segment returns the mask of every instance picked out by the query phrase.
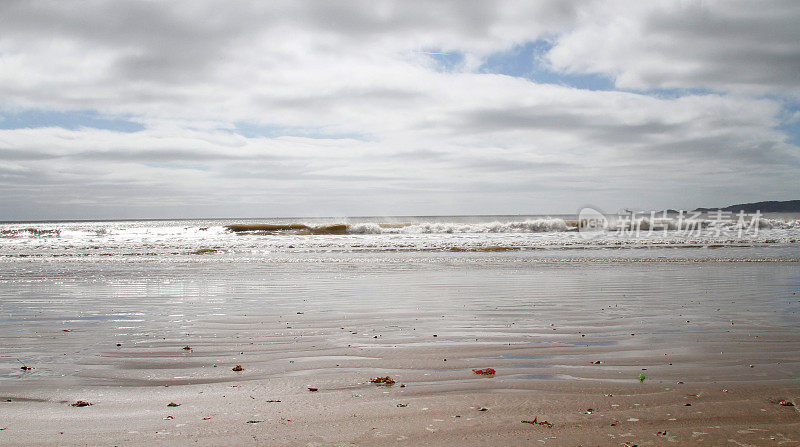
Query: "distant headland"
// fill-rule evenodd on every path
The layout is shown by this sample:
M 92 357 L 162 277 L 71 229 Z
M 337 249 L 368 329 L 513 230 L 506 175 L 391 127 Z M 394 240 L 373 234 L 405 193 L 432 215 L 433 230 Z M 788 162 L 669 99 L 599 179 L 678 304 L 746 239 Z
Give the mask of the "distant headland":
M 724 211 L 738 212 L 743 211 L 747 213 L 752 213 L 758 211 L 763 213 L 770 212 L 800 212 L 800 200 L 791 200 L 787 201 L 764 201 L 752 203 L 738 204 L 720 208 L 696 208 L 694 211 L 706 212 L 713 211 L 720 209 Z

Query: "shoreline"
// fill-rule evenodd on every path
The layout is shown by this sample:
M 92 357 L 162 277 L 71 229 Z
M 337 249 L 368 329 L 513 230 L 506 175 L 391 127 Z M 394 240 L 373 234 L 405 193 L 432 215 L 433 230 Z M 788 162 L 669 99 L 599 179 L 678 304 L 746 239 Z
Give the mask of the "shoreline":
M 91 263 L 51 262 L 16 264 L 0 287 L 3 325 L 15 328 L 0 335 L 0 445 L 188 444 L 211 445 L 624 445 L 691 444 L 800 445 L 800 412 L 780 401 L 800 402 L 800 333 L 796 322 L 800 306 L 796 263 L 671 263 L 657 269 L 642 263 L 517 263 L 499 259 L 480 263 L 436 262 L 357 262 L 354 255 L 344 262 L 260 263 Z M 368 380 L 389 375 L 397 383 L 379 387 Z M 472 369 L 495 368 L 493 376 L 476 375 Z M 79 400 L 93 405 L 72 407 Z

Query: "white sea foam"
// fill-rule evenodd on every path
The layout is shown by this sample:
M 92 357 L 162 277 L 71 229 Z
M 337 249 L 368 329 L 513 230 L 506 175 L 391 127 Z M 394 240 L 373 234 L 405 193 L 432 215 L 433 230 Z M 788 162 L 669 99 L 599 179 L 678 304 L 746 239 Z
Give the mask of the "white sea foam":
M 750 222 L 702 220 L 692 222 L 672 217 L 640 218 L 632 221 L 621 216 L 609 216 L 609 227 L 587 239 L 578 230 L 578 220 L 569 216 L 491 217 L 471 217 L 324 219 L 273 219 L 238 221 L 211 220 L 115 222 L 73 222 L 0 224 L 0 260 L 54 257 L 84 259 L 118 256 L 129 260 L 133 256 L 245 256 L 256 257 L 279 253 L 364 252 L 369 251 L 468 251 L 498 252 L 515 250 L 668 247 L 712 247 L 773 246 L 796 251 L 800 237 L 800 220 L 795 216 L 767 215 L 758 221 L 759 230 L 755 233 Z
M 496 221 L 481 223 L 473 223 L 469 224 L 442 222 L 432 222 L 409 224 L 382 225 L 375 223 L 362 223 L 349 225 L 348 234 L 442 234 L 465 233 L 530 233 L 567 231 L 576 229 L 569 227 L 564 219 L 558 218 L 543 218 L 520 221 L 502 222 Z

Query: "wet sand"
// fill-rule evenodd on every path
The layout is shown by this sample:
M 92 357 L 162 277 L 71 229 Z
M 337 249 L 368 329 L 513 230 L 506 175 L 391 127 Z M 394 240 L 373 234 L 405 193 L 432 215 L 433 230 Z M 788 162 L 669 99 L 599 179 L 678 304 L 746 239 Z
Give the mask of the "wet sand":
M 318 263 L 238 265 L 194 264 L 163 266 L 147 264 L 30 264 L 9 269 L 1 288 L 3 294 L 2 369 L 0 394 L 0 442 L 4 445 L 134 445 L 154 443 L 216 445 L 646 445 L 665 444 L 800 445 L 800 412 L 780 401 L 800 402 L 800 334 L 797 321 L 798 264 L 792 263 L 619 264 L 615 263 L 526 265 L 514 262 L 422 264 L 416 260 L 408 263 Z M 388 375 L 397 381 L 392 387 L 371 384 L 369 378 Z M 495 368 L 493 376 L 475 375 L 473 368 Z M 22 372 L 16 358 L 35 369 Z M 93 404 L 85 407 L 70 406 L 79 399 Z
M 742 380 L 705 382 L 675 377 L 697 377 L 695 370 L 673 364 L 668 375 L 663 358 L 641 358 L 636 362 L 609 362 L 593 366 L 613 377 L 617 371 L 633 370 L 630 363 L 661 364 L 644 371 L 652 377 L 640 383 L 633 373 L 618 374 L 619 378 L 598 381 L 542 378 L 549 374 L 520 372 L 512 364 L 520 359 L 472 360 L 486 351 L 437 349 L 393 351 L 378 361 L 336 358 L 315 361 L 317 369 L 304 369 L 298 374 L 265 375 L 245 363 L 242 373 L 232 372 L 230 364 L 218 365 L 219 377 L 211 383 L 182 384 L 180 380 L 170 386 L 145 385 L 138 381 L 43 391 L 28 389 L 5 394 L 1 406 L 4 445 L 129 444 L 174 443 L 276 445 L 552 445 L 649 445 L 666 443 L 720 445 L 796 445 L 800 439 L 800 416 L 796 408 L 778 404 L 784 400 L 795 401 L 800 392 L 796 379 L 761 380 L 744 370 Z M 493 377 L 473 375 L 469 366 L 494 366 L 498 372 Z M 388 374 L 398 382 L 391 386 L 379 386 L 368 382 L 368 378 Z M 491 352 L 516 355 L 516 350 L 497 347 Z M 80 408 L 69 405 L 81 399 L 94 405 Z M 773 369 L 773 365 L 761 363 L 752 369 Z M 551 422 L 552 427 L 523 421 Z M 181 406 L 168 407 L 171 401 Z

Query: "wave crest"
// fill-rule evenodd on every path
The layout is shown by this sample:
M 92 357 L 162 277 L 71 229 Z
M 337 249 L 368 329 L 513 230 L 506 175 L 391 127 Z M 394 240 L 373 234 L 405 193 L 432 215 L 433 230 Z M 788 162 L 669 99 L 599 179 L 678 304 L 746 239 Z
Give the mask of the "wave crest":
M 576 227 L 568 225 L 563 219 L 555 218 L 543 218 L 530 220 L 510 222 L 496 222 L 471 224 L 449 223 L 366 223 L 322 225 L 314 226 L 300 223 L 294 224 L 234 224 L 225 226 L 230 232 L 246 234 L 269 234 L 273 235 L 286 234 L 338 235 L 345 234 L 441 234 L 464 233 L 532 233 L 574 231 Z

